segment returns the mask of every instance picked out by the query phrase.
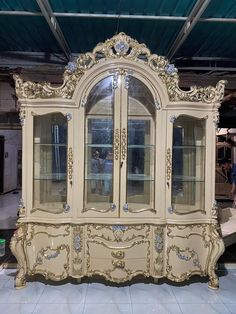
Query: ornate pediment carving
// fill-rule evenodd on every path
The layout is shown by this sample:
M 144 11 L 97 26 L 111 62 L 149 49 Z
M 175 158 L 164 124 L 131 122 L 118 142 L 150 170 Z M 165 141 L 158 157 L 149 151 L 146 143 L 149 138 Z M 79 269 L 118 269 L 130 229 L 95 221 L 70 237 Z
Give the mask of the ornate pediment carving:
M 92 53 L 81 54 L 75 61 L 69 62 L 65 69 L 63 77 L 63 84 L 58 87 L 54 87 L 49 83 L 45 82 L 41 83 L 36 83 L 28 81 L 24 82 L 19 75 L 14 75 L 17 95 L 19 99 L 26 98 L 30 99 L 45 98 L 53 98 L 60 97 L 68 99 L 72 98 L 75 89 L 78 82 L 86 71 L 96 64 L 105 60 L 123 58 L 130 60 L 142 62 L 152 69 L 156 73 L 166 87 L 170 101 L 183 101 L 204 102 L 208 103 L 219 102 L 223 99 L 224 93 L 224 88 L 226 81 L 220 80 L 215 87 L 199 87 L 193 86 L 187 91 L 181 90 L 179 86 L 179 78 L 176 67 L 168 61 L 165 57 L 152 54 L 145 44 L 140 44 L 138 41 L 123 33 L 120 33 L 102 43 L 98 43 Z

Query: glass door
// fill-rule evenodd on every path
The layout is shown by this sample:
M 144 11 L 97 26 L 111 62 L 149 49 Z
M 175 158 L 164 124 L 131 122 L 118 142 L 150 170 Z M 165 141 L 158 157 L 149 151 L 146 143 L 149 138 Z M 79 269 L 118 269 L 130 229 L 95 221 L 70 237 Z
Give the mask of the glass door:
M 32 212 L 39 210 L 51 213 L 61 213 L 66 211 L 68 206 L 67 203 L 67 164 L 68 122 L 66 116 L 61 113 L 48 113 L 50 114 L 38 115 L 33 117 L 34 133 L 33 135 L 34 139 L 34 144 L 33 191 L 33 207 Z
M 172 153 L 172 166 L 171 199 L 171 204 L 170 212 L 182 215 L 198 212 L 205 213 L 205 147 L 206 143 L 205 134 L 205 130 L 206 120 L 204 119 L 185 115 L 181 115 L 173 122 Z
M 138 214 L 137 217 L 152 215 L 156 213 L 154 202 L 155 183 L 154 179 L 155 173 L 155 109 L 153 96 L 145 84 L 137 78 L 130 76 L 128 89 L 122 89 L 124 98 L 123 101 L 122 111 L 121 146 L 121 157 L 126 163 L 121 169 L 121 178 L 122 182 L 121 187 L 121 194 L 122 214 L 123 216 Z
M 102 217 L 109 217 L 130 216 L 142 217 L 156 214 L 154 202 L 155 188 L 154 175 L 155 177 L 155 109 L 153 96 L 144 83 L 136 78 L 131 76 L 129 78 L 129 88 L 127 88 L 127 77 L 123 73 L 117 76 L 110 76 L 103 79 L 96 84 L 91 90 L 86 104 L 85 113 L 86 120 L 85 127 L 85 143 L 84 202 L 82 212 L 90 217 Z
M 118 216 L 119 173 L 119 167 L 117 158 L 116 138 L 120 135 L 118 130 L 119 112 L 118 92 L 113 89 L 113 77 L 109 76 L 96 84 L 90 91 L 86 106 L 85 143 L 85 150 L 84 199 L 83 212 L 91 216 L 96 216 L 103 212 L 103 218 L 107 212 L 109 216 L 113 215 Z

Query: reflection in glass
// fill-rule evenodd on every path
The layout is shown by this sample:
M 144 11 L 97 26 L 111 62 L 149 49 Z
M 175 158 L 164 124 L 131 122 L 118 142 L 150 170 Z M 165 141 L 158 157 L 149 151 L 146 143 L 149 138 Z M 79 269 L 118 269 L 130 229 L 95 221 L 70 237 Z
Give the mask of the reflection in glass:
M 181 212 L 185 212 L 197 210 L 204 210 L 204 192 L 205 180 L 204 176 L 205 166 L 205 120 L 195 118 L 186 116 L 181 116 L 174 122 L 173 133 L 172 181 L 172 204 L 175 210 Z
M 153 96 L 148 89 L 142 82 L 132 76 L 130 79 L 128 117 L 128 145 L 127 168 L 127 202 L 128 204 L 132 203 L 132 207 L 143 208 L 149 207 L 154 208 L 154 129 L 154 124 L 153 117 L 155 113 Z
M 55 206 L 55 209 L 62 208 L 66 202 L 67 196 L 67 119 L 60 113 L 54 113 L 46 115 L 34 117 L 34 201 L 34 207 L 44 208 L 48 207 L 50 212 Z
M 113 180 L 113 102 L 112 77 L 108 77 L 100 81 L 91 91 L 87 101 L 86 116 L 86 124 L 85 158 L 86 162 L 85 167 L 85 189 L 84 206 L 90 208 L 99 207 L 99 204 L 104 206 L 104 203 L 112 204 L 113 194 L 113 188 L 112 184 Z

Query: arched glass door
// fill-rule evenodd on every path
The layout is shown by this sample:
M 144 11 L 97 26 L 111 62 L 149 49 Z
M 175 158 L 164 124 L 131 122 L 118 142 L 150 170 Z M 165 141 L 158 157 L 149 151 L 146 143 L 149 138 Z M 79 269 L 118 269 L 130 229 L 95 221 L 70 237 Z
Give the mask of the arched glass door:
M 88 212 L 90 216 L 96 216 L 101 213 L 105 216 L 137 215 L 142 216 L 142 212 L 150 211 L 151 214 L 155 213 L 154 197 L 155 185 L 154 179 L 155 175 L 155 109 L 153 96 L 145 84 L 140 80 L 132 76 L 129 77 L 129 84 L 127 84 L 127 76 L 122 74 L 117 77 L 110 76 L 98 82 L 90 91 L 86 106 L 85 113 L 86 120 L 85 127 L 85 142 L 84 205 L 83 212 Z

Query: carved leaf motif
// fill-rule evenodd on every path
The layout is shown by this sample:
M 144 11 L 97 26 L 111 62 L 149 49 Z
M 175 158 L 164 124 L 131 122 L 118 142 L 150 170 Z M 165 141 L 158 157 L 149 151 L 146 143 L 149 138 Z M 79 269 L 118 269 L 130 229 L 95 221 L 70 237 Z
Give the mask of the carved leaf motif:
M 97 63 L 105 61 L 103 60 L 122 58 L 142 62 L 146 64 L 154 71 L 155 71 L 165 85 L 169 96 L 170 101 L 188 101 L 212 103 L 213 102 L 220 102 L 223 98 L 224 92 L 224 88 L 226 81 L 219 81 L 216 87 L 191 87 L 188 91 L 184 91 L 179 88 L 179 77 L 177 73 L 177 70 L 165 57 L 152 54 L 145 44 L 139 42 L 124 33 L 120 33 L 102 43 L 98 43 L 92 53 L 81 54 L 74 62 L 69 62 L 63 76 L 63 84 L 58 87 L 53 87 L 48 83 L 35 83 L 28 81 L 24 82 L 18 75 L 14 75 L 17 97 L 22 98 L 34 99 L 37 98 L 52 98 L 59 97 L 71 99 L 78 82 L 85 72 Z

